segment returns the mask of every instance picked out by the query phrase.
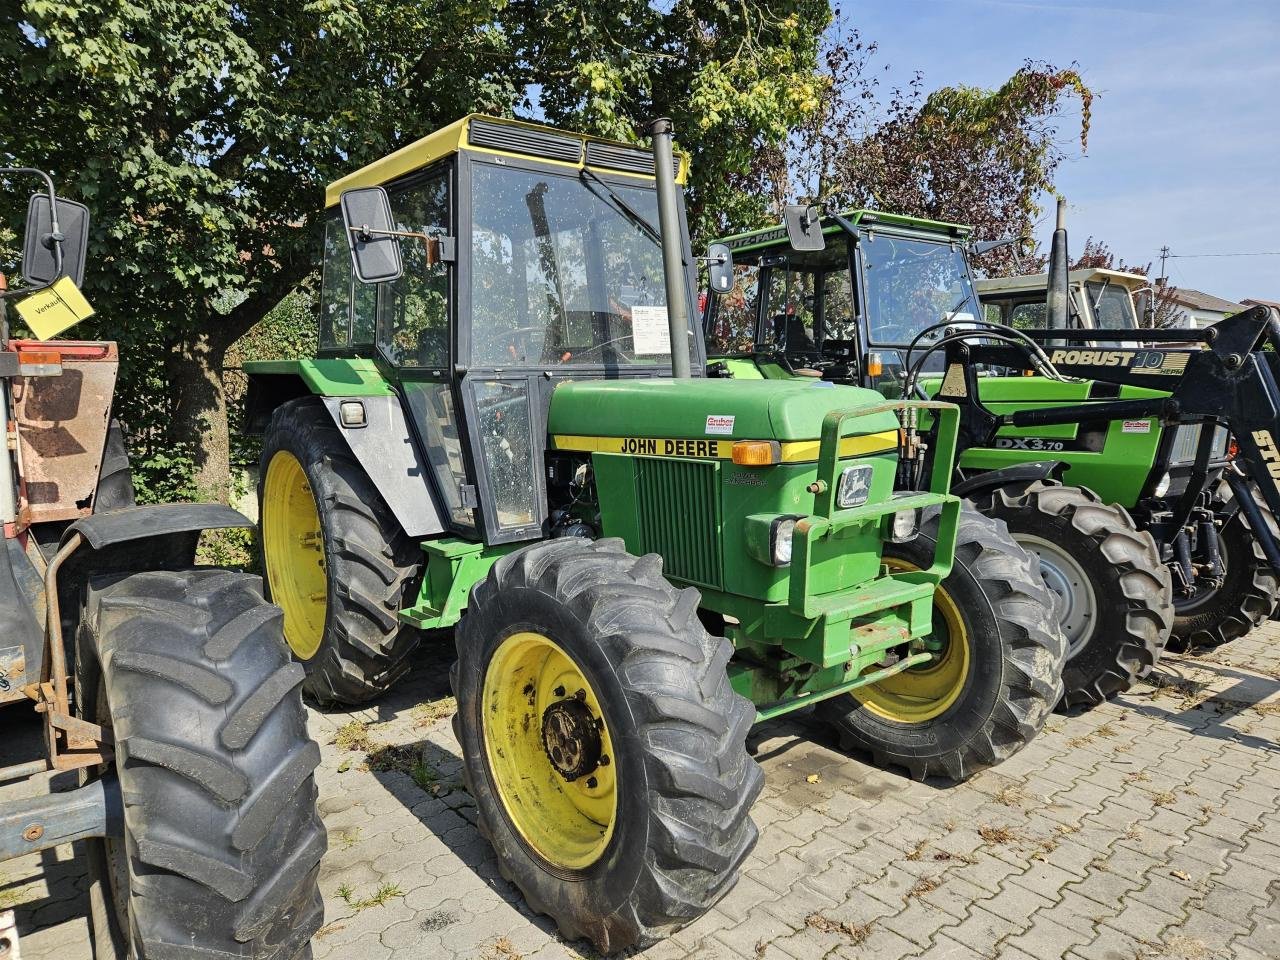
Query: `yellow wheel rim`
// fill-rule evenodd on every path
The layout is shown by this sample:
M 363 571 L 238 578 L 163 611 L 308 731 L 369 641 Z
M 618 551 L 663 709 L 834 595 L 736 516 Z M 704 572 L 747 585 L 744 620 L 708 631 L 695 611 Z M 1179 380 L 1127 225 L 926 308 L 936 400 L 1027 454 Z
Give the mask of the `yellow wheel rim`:
M 953 598 L 940 586 L 935 593 L 934 630 L 936 635 L 940 624 L 945 634 L 945 643 L 940 657 L 918 668 L 910 668 L 878 683 L 855 689 L 851 694 L 871 712 L 884 719 L 906 724 L 919 724 L 938 717 L 950 708 L 963 690 L 970 668 L 970 643 L 964 621 Z M 918 570 L 917 566 L 897 558 L 884 557 L 884 563 L 892 571 Z
M 263 551 L 272 600 L 283 609 L 285 638 L 294 656 L 307 661 L 316 654 L 322 641 L 327 609 L 327 583 L 322 531 L 314 495 L 302 465 L 292 453 L 281 450 L 274 454 L 268 466 L 260 508 L 262 515 Z
M 617 759 L 597 696 L 578 665 L 560 646 L 542 634 L 522 631 L 505 639 L 493 654 L 484 677 L 482 699 L 482 728 L 489 768 L 508 819 L 530 848 L 549 864 L 565 870 L 582 870 L 600 859 L 612 836 L 617 810 Z

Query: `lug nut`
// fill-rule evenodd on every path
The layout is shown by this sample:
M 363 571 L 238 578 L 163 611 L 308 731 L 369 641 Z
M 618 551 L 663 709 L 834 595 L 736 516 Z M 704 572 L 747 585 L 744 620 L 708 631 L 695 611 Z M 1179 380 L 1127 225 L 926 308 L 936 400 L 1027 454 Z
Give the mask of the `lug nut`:
M 610 762 L 610 758 L 606 755 L 602 755 L 599 760 L 598 763 L 599 766 L 608 766 Z
M 563 685 L 556 687 L 553 692 L 553 695 L 559 698 L 565 697 L 566 691 Z
M 592 776 L 587 778 L 586 785 L 588 789 L 594 789 L 598 786 L 598 782 L 596 777 Z

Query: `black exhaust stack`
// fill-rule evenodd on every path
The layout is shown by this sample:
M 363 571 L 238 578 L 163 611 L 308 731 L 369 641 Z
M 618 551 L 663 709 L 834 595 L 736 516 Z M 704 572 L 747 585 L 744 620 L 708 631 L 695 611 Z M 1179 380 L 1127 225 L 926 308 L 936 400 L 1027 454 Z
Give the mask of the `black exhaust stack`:
M 672 140 L 672 122 L 666 118 L 654 119 L 650 125 L 655 166 L 655 176 L 667 303 L 673 378 L 687 378 L 691 377 L 688 314 L 686 299 L 686 265 L 682 250 L 682 232 L 678 212 Z
M 1067 329 L 1069 325 L 1069 295 L 1067 233 L 1065 225 L 1065 199 L 1060 197 L 1057 201 L 1057 213 L 1056 228 L 1053 234 L 1048 268 L 1047 291 L 1047 324 L 1050 329 Z M 1048 345 L 1056 347 L 1065 346 L 1065 340 L 1049 340 Z

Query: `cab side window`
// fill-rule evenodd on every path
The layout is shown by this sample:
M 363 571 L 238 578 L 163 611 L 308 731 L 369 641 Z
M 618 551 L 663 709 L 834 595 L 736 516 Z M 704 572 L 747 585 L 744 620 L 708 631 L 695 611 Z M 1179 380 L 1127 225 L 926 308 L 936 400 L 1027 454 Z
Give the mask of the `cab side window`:
M 349 250 L 340 216 L 333 216 L 326 220 L 324 232 L 320 313 L 320 345 L 322 349 L 342 350 L 354 345 L 371 344 L 373 340 L 377 291 L 375 286 L 360 283 L 354 279 Z
M 405 238 L 401 245 L 404 271 L 399 279 L 385 286 L 378 304 L 378 342 L 385 355 L 396 365 L 423 368 L 444 368 L 448 362 L 449 277 L 447 265 L 441 262 L 428 267 L 425 246 L 417 239 Z M 404 188 L 389 192 L 397 229 L 436 236 L 447 234 L 449 229 L 449 182 L 447 171 L 441 171 Z

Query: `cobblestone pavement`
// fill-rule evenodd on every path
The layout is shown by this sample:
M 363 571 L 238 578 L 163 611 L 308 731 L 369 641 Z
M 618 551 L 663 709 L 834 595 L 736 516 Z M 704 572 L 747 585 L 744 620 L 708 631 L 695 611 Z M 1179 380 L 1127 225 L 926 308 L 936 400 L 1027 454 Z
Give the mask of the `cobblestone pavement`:
M 766 787 L 753 812 L 762 834 L 737 887 L 708 915 L 643 955 L 648 960 L 675 958 L 946 958 L 950 960 L 1138 960 L 1148 958 L 1259 960 L 1280 955 L 1280 626 L 1273 623 L 1223 650 L 1195 659 L 1173 657 L 1132 694 L 1087 713 L 1055 716 L 1038 740 L 1006 764 L 957 787 L 916 783 L 842 755 L 818 723 L 805 717 L 768 723 L 754 731 L 752 746 L 766 771 Z M 415 673 L 375 710 L 311 715 L 312 731 L 324 747 L 319 793 L 331 844 L 322 875 L 328 921 L 315 941 L 315 958 L 539 960 L 593 955 L 585 943 L 561 943 L 546 920 L 528 913 L 517 893 L 500 878 L 489 849 L 474 827 L 475 810 L 459 783 L 459 748 L 450 731 L 446 637 L 425 653 Z M 25 960 L 88 960 L 83 861 L 70 847 L 0 865 L 0 907 L 17 905 Z M 0 760 L 9 762 L 36 742 L 36 725 L 6 715 Z M 45 785 L 0 787 L 1 800 Z

